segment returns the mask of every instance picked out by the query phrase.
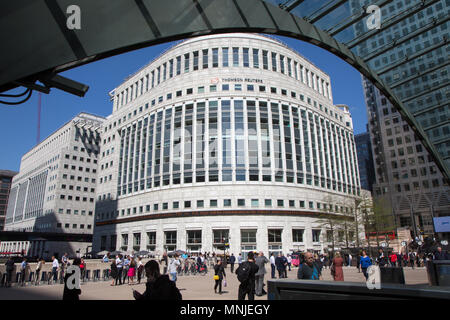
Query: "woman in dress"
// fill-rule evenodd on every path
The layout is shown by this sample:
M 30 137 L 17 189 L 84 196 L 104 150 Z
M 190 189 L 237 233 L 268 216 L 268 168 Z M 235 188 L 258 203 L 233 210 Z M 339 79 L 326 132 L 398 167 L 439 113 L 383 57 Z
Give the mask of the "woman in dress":
M 333 258 L 331 272 L 334 279 L 334 281 L 344 281 L 344 276 L 342 267 L 344 264 L 344 260 L 341 256 L 339 252 L 337 252 L 334 259 Z
M 129 282 L 129 285 L 134 285 L 134 279 L 136 272 L 136 263 L 134 259 L 133 257 L 130 262 L 127 277 L 128 275 L 128 280 L 130 281 L 131 278 L 131 283 Z
M 117 278 L 118 278 L 118 270 L 117 266 L 116 261 L 115 259 L 112 259 L 111 268 L 111 272 L 110 274 L 113 280 L 112 281 L 111 286 L 114 286 Z

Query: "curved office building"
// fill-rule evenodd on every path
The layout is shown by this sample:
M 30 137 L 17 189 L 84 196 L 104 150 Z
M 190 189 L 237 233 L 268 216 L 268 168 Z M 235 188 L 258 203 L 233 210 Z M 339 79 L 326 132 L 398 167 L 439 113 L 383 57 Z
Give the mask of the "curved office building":
M 94 250 L 157 251 L 180 249 L 192 252 L 222 252 L 224 242 L 229 244 L 229 252 L 235 254 L 256 250 L 270 252 L 312 249 L 321 251 L 328 246 L 326 228 L 317 217 L 325 210 L 336 214 L 351 213 L 360 191 L 360 186 L 351 118 L 346 105 L 333 105 L 329 76 L 303 57 L 277 40 L 264 36 L 252 34 L 225 34 L 200 37 L 178 43 L 112 90 L 113 112 L 103 126 L 98 178 Z M 334 200 L 331 211 L 329 198 Z

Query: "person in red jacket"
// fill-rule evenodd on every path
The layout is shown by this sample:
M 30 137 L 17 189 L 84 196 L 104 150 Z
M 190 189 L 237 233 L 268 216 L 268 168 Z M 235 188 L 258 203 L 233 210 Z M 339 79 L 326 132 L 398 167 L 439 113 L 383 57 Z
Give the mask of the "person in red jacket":
M 396 266 L 397 258 L 396 252 L 395 254 L 393 251 L 389 257 L 391 266 L 394 267 Z

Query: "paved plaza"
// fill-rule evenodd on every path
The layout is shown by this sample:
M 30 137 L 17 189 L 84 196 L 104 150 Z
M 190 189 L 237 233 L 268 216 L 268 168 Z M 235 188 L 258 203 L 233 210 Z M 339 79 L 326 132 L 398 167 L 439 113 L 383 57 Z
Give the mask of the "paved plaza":
M 235 274 L 230 273 L 229 266 L 226 270 L 228 284 L 222 295 L 214 294 L 214 287 L 213 272 L 209 271 L 208 275 L 183 276 L 179 276 L 177 282 L 177 287 L 179 288 L 184 300 L 237 300 L 239 283 Z M 81 285 L 82 294 L 80 296 L 80 300 L 133 300 L 132 288 L 142 293 L 145 289 L 145 284 L 133 285 L 110 286 L 111 281 L 101 281 L 97 282 L 87 282 Z M 48 285 L 44 284 L 39 286 L 13 287 L 9 288 L 0 288 L 0 300 L 61 300 L 63 292 L 63 284 Z M 425 268 L 417 268 L 413 270 L 408 267 L 404 269 L 406 284 L 410 285 L 427 283 L 427 276 Z M 344 267 L 344 280 L 354 282 L 364 282 L 363 273 L 359 273 L 355 267 Z M 323 269 L 323 276 L 324 280 L 332 280 L 329 269 Z M 293 268 L 288 274 L 288 279 L 296 279 L 297 269 Z M 270 266 L 268 266 L 265 281 L 270 277 Z M 267 295 L 260 297 L 255 297 L 256 300 L 267 300 Z

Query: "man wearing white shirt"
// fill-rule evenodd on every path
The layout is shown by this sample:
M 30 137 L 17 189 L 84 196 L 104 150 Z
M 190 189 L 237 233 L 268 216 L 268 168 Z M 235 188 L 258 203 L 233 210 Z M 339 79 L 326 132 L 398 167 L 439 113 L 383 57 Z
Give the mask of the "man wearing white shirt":
M 275 260 L 274 253 L 272 253 L 270 258 L 271 268 L 271 275 L 272 279 L 275 279 L 275 271 L 276 267 L 275 264 Z
M 59 268 L 59 263 L 57 259 L 53 256 L 52 257 L 52 268 L 53 280 L 56 284 L 57 278 L 57 272 Z

